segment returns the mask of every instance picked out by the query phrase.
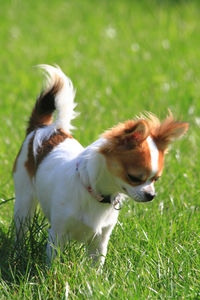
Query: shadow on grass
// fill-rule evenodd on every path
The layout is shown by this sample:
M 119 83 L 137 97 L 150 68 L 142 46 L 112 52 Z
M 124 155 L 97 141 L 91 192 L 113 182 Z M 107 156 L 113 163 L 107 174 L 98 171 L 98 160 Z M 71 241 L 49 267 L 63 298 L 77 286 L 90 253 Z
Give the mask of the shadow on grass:
M 46 219 L 42 217 L 40 213 L 36 213 L 26 235 L 22 241 L 15 243 L 15 229 L 14 222 L 12 222 L 7 230 L 4 230 L 4 228 L 0 228 L 0 267 L 2 280 L 4 280 L 8 283 L 17 282 L 28 275 L 34 276 L 38 273 L 37 268 L 38 265 L 42 266 L 47 269 L 46 266 L 46 250 L 47 232 L 43 229 L 48 226 Z

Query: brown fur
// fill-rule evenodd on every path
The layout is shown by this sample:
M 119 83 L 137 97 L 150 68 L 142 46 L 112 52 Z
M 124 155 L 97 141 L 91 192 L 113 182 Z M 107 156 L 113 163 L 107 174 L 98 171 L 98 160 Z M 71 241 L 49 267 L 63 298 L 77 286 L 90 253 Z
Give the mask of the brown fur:
M 166 152 L 167 148 L 170 143 L 184 135 L 187 131 L 189 126 L 189 124 L 185 122 L 179 122 L 174 120 L 173 114 L 170 111 L 169 114 L 165 119 L 165 120 L 161 122 L 156 116 L 150 113 L 146 113 L 146 116 L 141 116 L 147 121 L 150 131 L 150 135 L 151 135 L 159 150 Z
M 29 142 L 28 149 L 28 155 L 27 160 L 24 165 L 25 166 L 30 177 L 31 178 L 35 175 L 36 169 L 34 157 L 33 152 L 33 147 L 34 135 L 33 135 Z
M 47 126 L 45 125 L 50 125 L 52 122 L 52 115 L 55 109 L 55 96 L 58 92 L 63 86 L 63 82 L 62 79 L 57 76 L 55 79 L 53 86 L 41 93 L 41 94 L 38 98 L 32 112 L 31 116 L 29 120 L 28 125 L 26 132 L 27 135 L 34 130 L 40 127 Z
M 146 115 L 140 117 L 140 119 L 126 121 L 125 123 L 121 123 L 109 130 L 105 132 L 102 136 L 108 140 L 108 144 L 104 146 L 104 152 L 106 147 L 108 152 L 115 150 L 118 148 L 126 150 L 133 148 L 146 139 L 149 134 L 152 137 L 157 146 L 160 151 L 166 151 L 167 147 L 169 143 L 185 134 L 189 127 L 188 123 L 184 122 L 179 122 L 175 121 L 173 116 L 171 112 L 162 123 L 157 117 L 150 113 L 146 113 Z
M 134 183 L 130 181 L 127 175 L 130 174 L 136 177 L 142 178 L 142 182 L 145 182 L 148 177 L 150 176 L 151 170 L 151 161 L 149 149 L 147 141 L 145 140 L 139 145 L 135 148 L 131 150 L 121 151 L 123 152 L 117 151 L 107 152 L 107 149 L 101 149 L 100 152 L 105 155 L 106 160 L 107 162 L 108 168 L 112 174 L 119 177 L 124 181 L 132 185 L 134 185 Z M 106 152 L 103 151 L 106 150 Z
M 52 135 L 48 140 L 44 140 L 41 147 L 39 147 L 37 151 L 37 155 L 35 159 L 34 160 L 33 149 L 33 144 L 34 136 L 31 138 L 29 143 L 28 150 L 28 158 L 26 162 L 25 161 L 25 166 L 31 178 L 35 175 L 40 164 L 44 159 L 55 147 L 61 143 L 67 138 L 73 138 L 71 135 L 65 132 L 61 129 L 59 129 L 53 134 Z
M 132 120 L 130 120 L 123 123 L 121 123 L 109 130 L 105 132 L 102 136 L 108 140 L 108 142 L 102 149 L 104 153 L 106 152 L 119 151 L 119 152 L 133 149 L 133 148 L 139 144 L 140 144 L 147 138 L 149 134 L 149 130 L 148 123 L 144 120 L 140 120 L 136 121 Z
M 107 131 L 102 136 L 108 141 L 101 147 L 100 151 L 105 157 L 110 171 L 114 174 L 130 184 L 135 185 L 128 178 L 128 173 L 136 177 L 142 178 L 142 182 L 145 182 L 150 175 L 151 171 L 151 165 L 150 152 L 146 138 L 151 135 L 158 148 L 159 153 L 158 166 L 158 173 L 150 180 L 154 181 L 157 177 L 161 176 L 164 164 L 164 155 L 166 152 L 168 144 L 180 137 L 188 130 L 188 123 L 180 123 L 175 121 L 171 112 L 161 124 L 158 118 L 148 112 L 146 115 L 139 118 L 122 123 Z
M 160 177 L 161 176 L 164 165 L 164 153 L 161 151 L 159 151 L 158 164 L 158 172 L 155 177 L 156 179 L 156 177 Z

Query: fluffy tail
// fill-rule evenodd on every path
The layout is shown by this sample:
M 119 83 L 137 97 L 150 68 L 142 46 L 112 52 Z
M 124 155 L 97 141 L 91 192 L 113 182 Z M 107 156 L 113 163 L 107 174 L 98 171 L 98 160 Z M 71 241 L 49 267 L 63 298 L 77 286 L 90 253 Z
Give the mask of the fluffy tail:
M 28 134 L 32 131 L 40 127 L 50 125 L 53 121 L 53 112 L 57 109 L 57 116 L 56 120 L 54 124 L 56 129 L 62 129 L 68 132 L 74 127 L 71 124 L 71 120 L 75 118 L 77 114 L 73 109 L 77 106 L 74 102 L 75 92 L 73 85 L 71 81 L 62 71 L 59 67 L 55 67 L 48 65 L 40 65 L 38 66 L 44 70 L 46 77 L 46 87 L 40 95 L 37 100 L 28 123 L 28 126 L 26 132 Z

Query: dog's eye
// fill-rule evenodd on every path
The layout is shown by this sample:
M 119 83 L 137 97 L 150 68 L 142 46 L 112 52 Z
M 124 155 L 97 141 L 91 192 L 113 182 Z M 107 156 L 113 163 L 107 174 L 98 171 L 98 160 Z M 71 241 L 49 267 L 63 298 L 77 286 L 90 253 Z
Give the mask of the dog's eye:
M 156 177 L 154 180 L 154 181 L 158 181 L 160 177 Z
M 141 179 L 130 174 L 127 175 L 129 180 L 135 183 L 140 183 L 143 181 Z

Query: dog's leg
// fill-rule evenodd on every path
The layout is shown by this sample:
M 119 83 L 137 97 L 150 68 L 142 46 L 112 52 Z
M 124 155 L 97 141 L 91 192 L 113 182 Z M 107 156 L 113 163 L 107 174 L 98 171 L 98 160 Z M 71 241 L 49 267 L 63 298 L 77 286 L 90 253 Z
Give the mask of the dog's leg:
M 112 226 L 108 226 L 102 229 L 102 233 L 100 235 L 96 235 L 89 241 L 88 246 L 88 250 L 89 256 L 93 259 L 94 265 L 100 265 L 100 267 L 103 266 L 105 259 L 107 251 L 107 247 L 110 236 L 112 231 L 114 227 L 114 225 L 110 225 Z
M 48 231 L 48 239 L 46 251 L 47 257 L 47 263 L 50 267 L 51 263 L 51 261 L 56 257 L 58 250 L 58 246 L 61 251 L 62 251 L 64 246 L 64 240 L 63 235 L 61 235 L 55 232 L 51 227 Z
M 47 264 L 50 265 L 51 265 L 52 258 L 53 259 L 54 259 L 57 253 L 57 249 L 56 249 L 58 245 L 57 239 L 58 239 L 56 235 L 52 229 L 51 227 L 48 231 L 48 238 L 46 251 L 47 259 Z
M 14 211 L 14 218 L 16 229 L 16 240 L 22 238 L 23 234 L 25 234 L 29 226 L 31 220 L 35 211 L 37 203 L 36 199 L 34 199 L 33 191 L 33 187 L 29 176 L 24 166 L 22 165 L 21 165 L 18 171 L 14 174 L 15 188 L 15 198 L 16 196 Z

